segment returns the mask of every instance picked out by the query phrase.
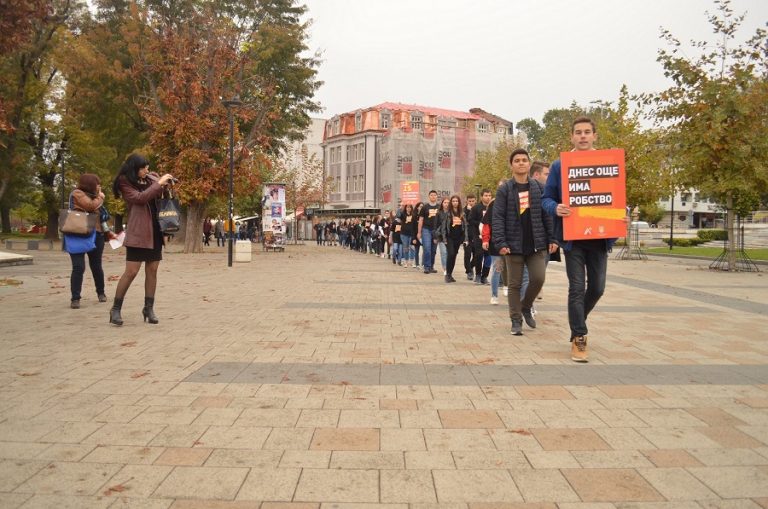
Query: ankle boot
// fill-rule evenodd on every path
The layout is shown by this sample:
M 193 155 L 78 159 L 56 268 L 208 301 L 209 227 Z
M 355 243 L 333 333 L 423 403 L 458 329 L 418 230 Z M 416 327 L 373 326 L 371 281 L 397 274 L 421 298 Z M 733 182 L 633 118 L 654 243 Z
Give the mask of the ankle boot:
M 142 310 L 142 314 L 145 322 L 149 321 L 149 323 L 153 324 L 157 324 L 159 321 L 153 310 L 154 298 L 145 297 L 145 305 Z
M 123 299 L 114 298 L 113 306 L 110 310 L 110 318 L 109 323 L 114 324 L 120 326 L 124 323 L 121 317 L 121 308 L 123 303 Z

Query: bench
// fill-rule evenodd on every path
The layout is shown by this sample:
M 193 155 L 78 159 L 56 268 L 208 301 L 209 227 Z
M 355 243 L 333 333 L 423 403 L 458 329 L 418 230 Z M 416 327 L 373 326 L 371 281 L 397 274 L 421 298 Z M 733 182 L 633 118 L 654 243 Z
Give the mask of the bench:
M 16 249 L 36 250 L 40 250 L 40 246 L 47 246 L 48 250 L 53 250 L 54 248 L 53 241 L 48 239 L 32 239 L 28 240 L 20 239 L 5 239 L 5 248 L 8 250 L 13 250 L 15 245 L 27 246 L 25 247 L 19 247 Z

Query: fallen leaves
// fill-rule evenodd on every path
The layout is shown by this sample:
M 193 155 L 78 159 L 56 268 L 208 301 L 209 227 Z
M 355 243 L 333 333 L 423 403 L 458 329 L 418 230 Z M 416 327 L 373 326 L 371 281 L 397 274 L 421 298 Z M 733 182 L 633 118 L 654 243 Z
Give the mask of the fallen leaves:
M 39 372 L 21 372 L 16 374 L 19 376 L 26 377 L 36 376 L 42 374 Z
M 120 346 L 125 347 L 132 347 L 136 346 L 137 342 L 135 341 L 128 341 L 120 344 Z
M 146 370 L 145 371 L 137 372 L 133 373 L 129 378 L 136 379 L 146 376 L 151 372 Z
M 19 286 L 23 284 L 23 281 L 18 280 L 9 278 L 0 278 L 0 286 Z

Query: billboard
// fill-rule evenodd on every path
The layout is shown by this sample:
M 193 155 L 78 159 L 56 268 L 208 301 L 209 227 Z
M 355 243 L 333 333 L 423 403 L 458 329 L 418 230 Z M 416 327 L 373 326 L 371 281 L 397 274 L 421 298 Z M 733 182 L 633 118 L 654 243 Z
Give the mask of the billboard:
M 276 243 L 282 243 L 285 232 L 285 218 L 286 212 L 285 201 L 286 197 L 285 192 L 285 184 L 281 183 L 266 183 L 263 189 L 262 216 L 262 228 L 265 240 L 271 239 Z

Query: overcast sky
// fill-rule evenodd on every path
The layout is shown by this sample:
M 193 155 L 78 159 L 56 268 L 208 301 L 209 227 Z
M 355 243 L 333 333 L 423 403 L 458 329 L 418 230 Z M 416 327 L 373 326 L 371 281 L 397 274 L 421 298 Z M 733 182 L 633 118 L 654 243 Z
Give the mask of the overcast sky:
M 681 40 L 714 40 L 704 11 L 715 11 L 714 2 L 702 0 L 526 0 L 306 0 L 313 23 L 310 29 L 309 49 L 323 52 L 318 78 L 325 82 L 316 95 L 324 108 L 323 118 L 388 101 L 410 103 L 465 111 L 477 106 L 513 122 L 530 116 L 539 121 L 548 109 L 568 106 L 573 99 L 583 106 L 594 100 L 616 101 L 621 84 L 627 84 L 631 93 L 658 91 L 669 85 L 656 58 L 658 49 L 665 45 L 660 38 L 660 26 L 668 29 Z M 737 14 L 747 12 L 741 32 L 743 40 L 768 21 L 768 0 L 734 0 L 732 6 Z

